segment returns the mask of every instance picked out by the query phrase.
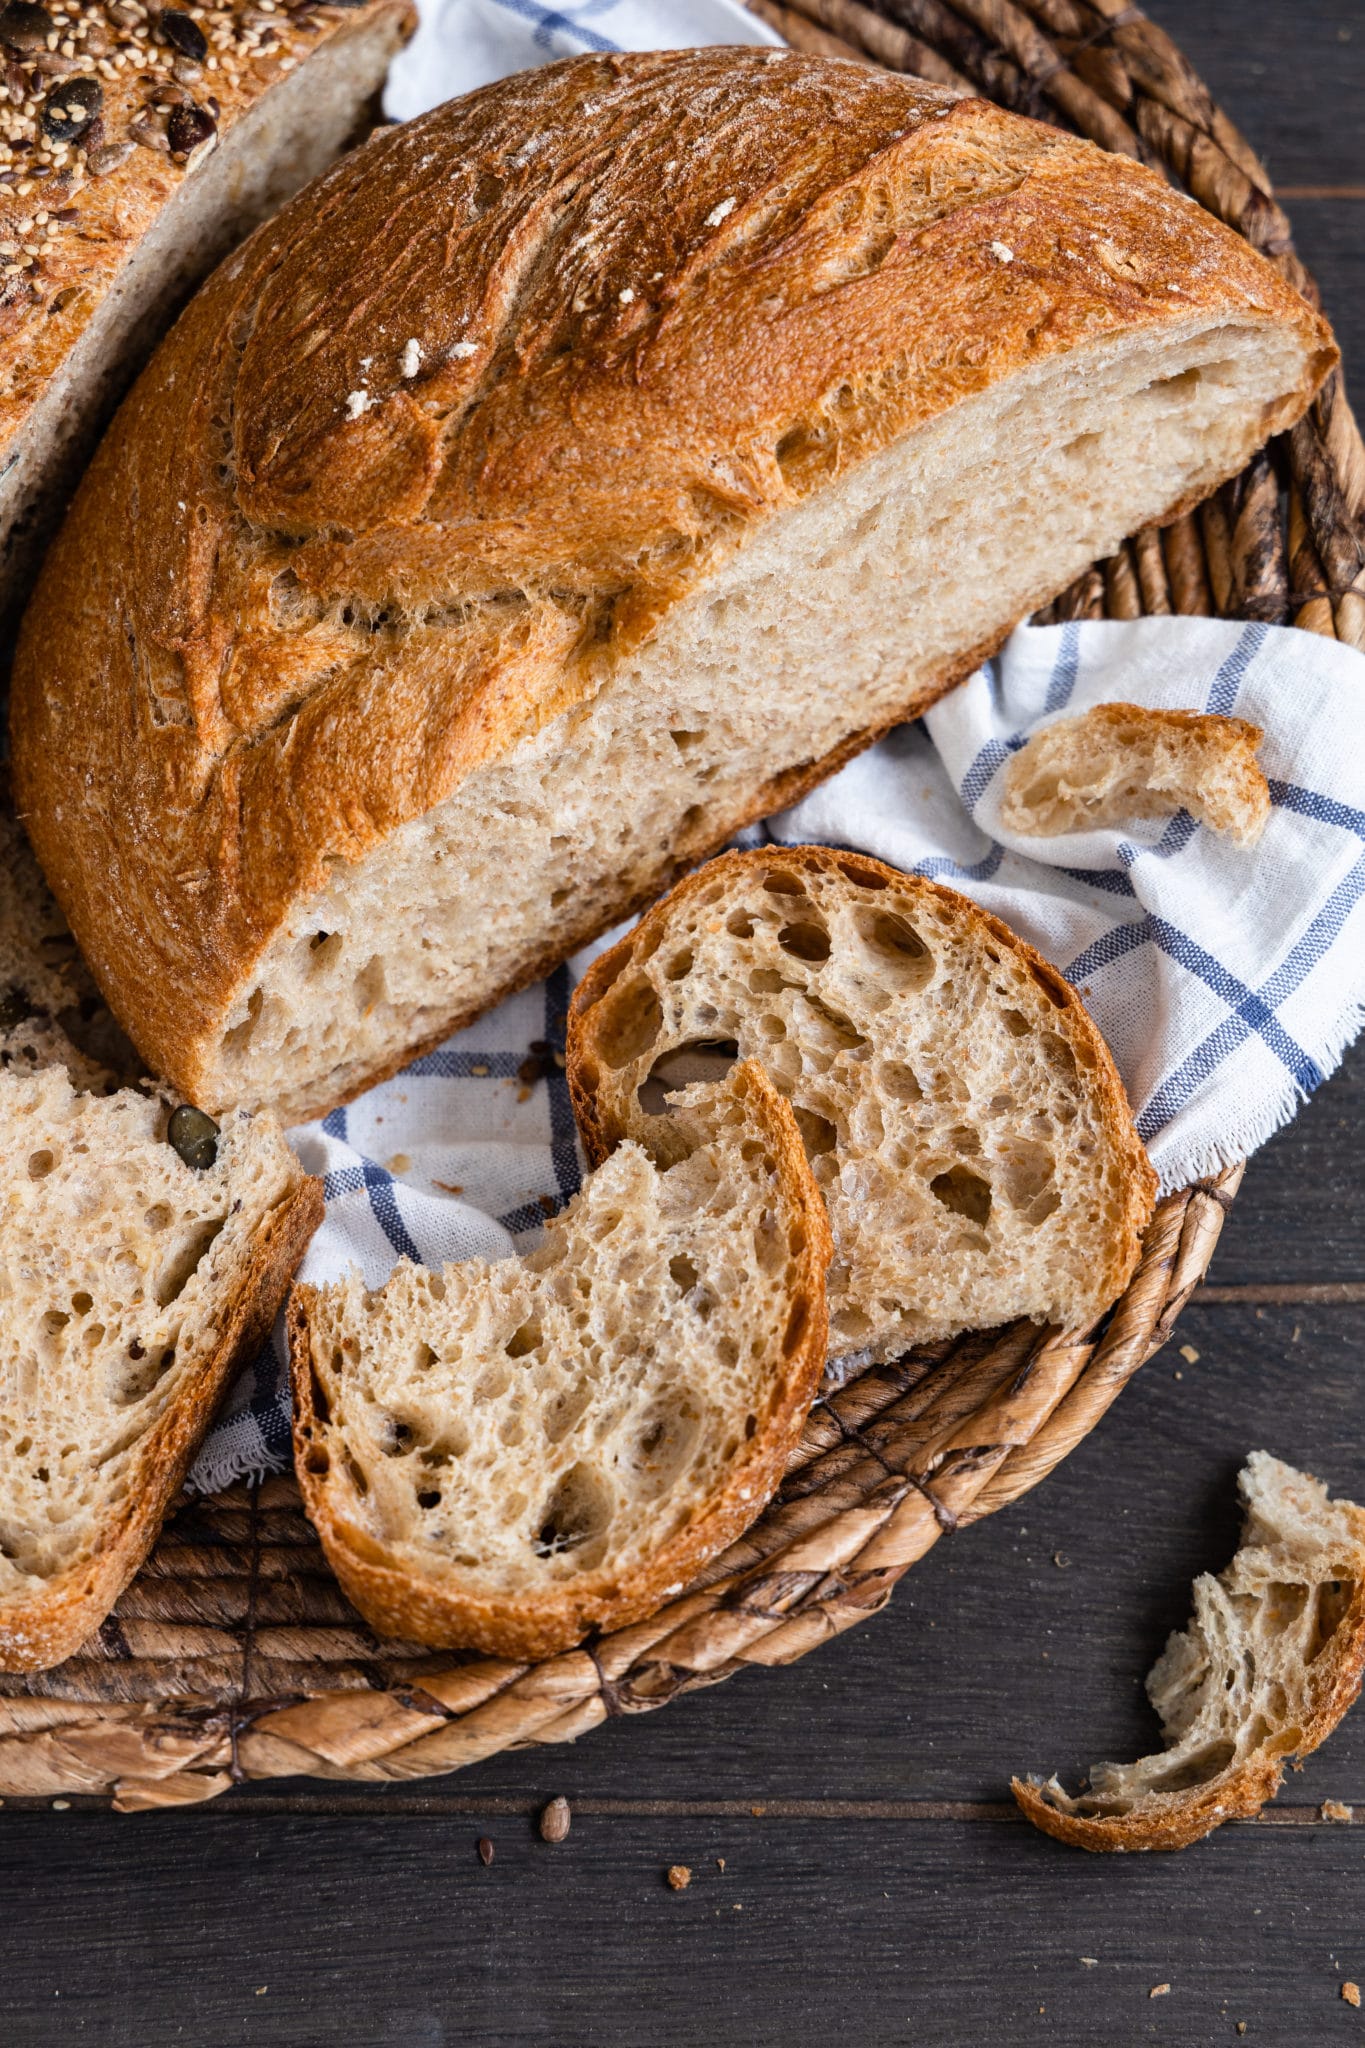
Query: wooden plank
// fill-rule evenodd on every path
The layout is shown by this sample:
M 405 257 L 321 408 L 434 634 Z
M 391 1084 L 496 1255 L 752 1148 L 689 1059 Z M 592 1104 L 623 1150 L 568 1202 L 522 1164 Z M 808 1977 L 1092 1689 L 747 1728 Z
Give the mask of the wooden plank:
M 543 1845 L 525 1822 L 241 1819 L 233 1828 L 204 1829 L 192 1815 L 163 1818 L 153 1827 L 75 1813 L 60 1820 L 19 1816 L 0 1832 L 0 1877 L 6 1899 L 5 2039 L 16 2043 L 98 2041 L 102 2048 L 153 2048 L 247 2040 L 263 2048 L 330 2048 L 337 2042 L 431 2048 L 462 2042 L 684 2048 L 905 2044 L 934 2048 L 1035 2039 L 1080 2048 L 1101 2042 L 1234 2043 L 1239 2019 L 1256 2048 L 1290 2048 L 1358 2036 L 1358 2017 L 1339 1999 L 1342 1978 L 1365 1978 L 1365 1863 L 1355 1831 L 1238 1828 L 1183 1856 L 1099 1860 L 1059 1848 L 1021 1823 L 771 1822 L 765 1819 L 581 1819 L 562 1846 Z M 671 1891 L 663 1874 L 674 1863 L 693 1872 L 686 1890 Z M 496 1844 L 487 1869 L 474 1850 L 481 1831 Z
M 1351 1048 L 1341 1066 L 1294 1119 L 1253 1158 L 1225 1228 L 1208 1275 L 1216 1285 L 1322 1284 L 1365 1281 L 1365 1215 L 1358 1195 L 1365 1144 L 1365 1042 Z M 1359 330 L 1365 338 L 1365 304 Z
M 1326 312 L 1334 325 L 1341 350 L 1348 387 L 1358 406 L 1365 397 L 1365 192 L 1353 199 L 1288 199 L 1287 204 L 1297 248 L 1320 287 Z M 1363 157 L 1358 118 L 1354 144 L 1358 161 Z M 1365 47 L 1365 15 L 1359 32 Z
M 1365 21 L 1356 0 L 1246 0 L 1234 7 L 1221 0 L 1145 0 L 1144 9 L 1180 45 L 1219 103 L 1263 159 L 1276 185 L 1359 185 L 1365 177 L 1360 144 L 1360 99 L 1365 86 Z

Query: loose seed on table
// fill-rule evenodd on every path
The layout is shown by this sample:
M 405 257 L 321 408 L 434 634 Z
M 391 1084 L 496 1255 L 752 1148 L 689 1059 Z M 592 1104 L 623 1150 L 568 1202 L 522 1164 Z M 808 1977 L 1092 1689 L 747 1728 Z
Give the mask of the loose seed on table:
M 562 1843 L 570 1831 L 571 1813 L 568 1801 L 561 1796 L 552 1799 L 545 1807 L 540 1815 L 539 1831 L 543 1840 L 555 1844 Z

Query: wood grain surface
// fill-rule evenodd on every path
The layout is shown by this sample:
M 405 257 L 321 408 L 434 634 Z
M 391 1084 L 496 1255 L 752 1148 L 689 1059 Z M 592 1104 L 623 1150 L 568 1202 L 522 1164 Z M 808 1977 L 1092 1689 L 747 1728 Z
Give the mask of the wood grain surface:
M 277 1782 L 193 1811 L 123 1820 L 94 1801 L 0 1811 L 0 2039 L 7 2045 L 97 2042 L 105 2048 L 483 2044 L 925 2044 L 1255 2043 L 1294 2048 L 1365 2039 L 1365 2014 L 1341 2000 L 1342 1981 L 1365 1981 L 1365 1710 L 1357 1710 L 1263 1816 L 1178 1856 L 1093 1860 L 1038 1836 L 1006 1806 L 1009 1773 L 1134 1755 L 1157 1735 L 1140 1683 L 1167 1630 L 1185 1621 L 1192 1574 L 1222 1566 L 1236 1541 L 1235 1472 L 1247 1449 L 1262 1444 L 1365 1499 L 1365 1048 L 1358 1048 L 1299 1118 L 1253 1161 L 1208 1279 L 1167 1348 L 1056 1475 L 1014 1509 L 935 1548 L 882 1615 L 792 1668 L 748 1677 L 599 1731 L 576 1748 L 508 1754 L 450 1780 L 380 1788 Z M 1267 161 L 1339 332 L 1357 394 L 1365 389 L 1365 13 L 1353 0 L 1156 0 L 1151 6 Z M 542 1843 L 534 1816 L 557 1793 L 574 1807 L 567 1841 Z M 1355 1805 L 1354 1824 L 1323 1822 L 1324 1799 Z M 673 1863 L 694 1873 L 682 1892 L 664 1881 Z

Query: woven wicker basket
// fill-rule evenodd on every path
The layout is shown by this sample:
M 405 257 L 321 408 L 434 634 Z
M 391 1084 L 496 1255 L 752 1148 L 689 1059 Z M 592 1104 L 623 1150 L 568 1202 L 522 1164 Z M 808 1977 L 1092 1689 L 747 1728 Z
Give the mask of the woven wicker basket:
M 519 1743 L 569 1741 L 614 1714 L 644 1711 L 752 1665 L 787 1664 L 884 1606 L 900 1576 L 941 1537 L 1007 1505 L 1036 1484 L 1088 1433 L 1136 1370 L 1162 1345 L 1206 1268 L 1242 1172 L 1239 1166 L 1160 1202 L 1131 1286 L 1098 1332 L 1061 1338 L 1025 1325 L 919 1351 L 893 1367 L 873 1369 L 818 1403 L 778 1496 L 749 1534 L 654 1618 L 536 1666 L 436 1653 L 373 1637 L 340 1594 L 288 1478 L 185 1505 L 99 1635 L 56 1671 L 0 1682 L 0 1791 L 10 1794 L 110 1793 L 123 1811 L 207 1799 L 243 1779 L 299 1774 L 381 1780 L 447 1772 Z M 1019 112 L 1056 122 L 1164 170 L 1265 254 L 1312 302 L 1318 300 L 1261 165 L 1167 36 L 1123 0 L 886 0 L 884 13 L 853 0 L 749 0 L 793 45 L 973 88 Z M 1197 511 L 1090 569 L 1044 616 L 1053 620 L 1179 612 L 1285 621 L 1365 647 L 1365 456 L 1339 378 L 1331 379 L 1306 420 Z

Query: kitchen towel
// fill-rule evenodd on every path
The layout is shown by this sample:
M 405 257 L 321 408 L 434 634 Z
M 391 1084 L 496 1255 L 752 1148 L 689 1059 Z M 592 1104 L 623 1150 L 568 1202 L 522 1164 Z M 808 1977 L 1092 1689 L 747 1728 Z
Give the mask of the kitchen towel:
M 1112 1048 L 1163 1186 L 1170 1190 L 1255 1150 L 1329 1074 L 1360 1025 L 1365 1004 L 1365 655 L 1294 629 L 1196 618 L 1018 628 L 1000 655 L 920 720 L 894 732 L 799 804 L 744 836 L 855 847 L 965 891 L 1027 938 L 1077 984 Z M 291 1134 L 307 1167 L 324 1176 L 328 1210 L 302 1269 L 310 1281 L 338 1276 L 352 1262 L 377 1286 L 400 1255 L 431 1263 L 524 1250 L 578 1185 L 581 1164 L 563 1071 L 564 1013 L 583 955 L 346 1108 Z M 1259 846 L 1242 850 L 1181 814 L 1169 820 L 1042 840 L 1011 839 L 998 821 L 1003 768 L 1033 730 L 1088 705 L 1114 699 L 1237 714 L 1266 729 L 1260 758 L 1271 783 L 1274 810 Z M 776 39 L 730 0 L 593 0 L 552 10 L 533 0 L 434 0 L 414 41 L 394 65 L 386 106 L 399 119 L 510 71 L 577 51 Z M 209 1435 L 190 1478 L 204 1492 L 289 1463 L 289 1400 L 279 1328 Z

